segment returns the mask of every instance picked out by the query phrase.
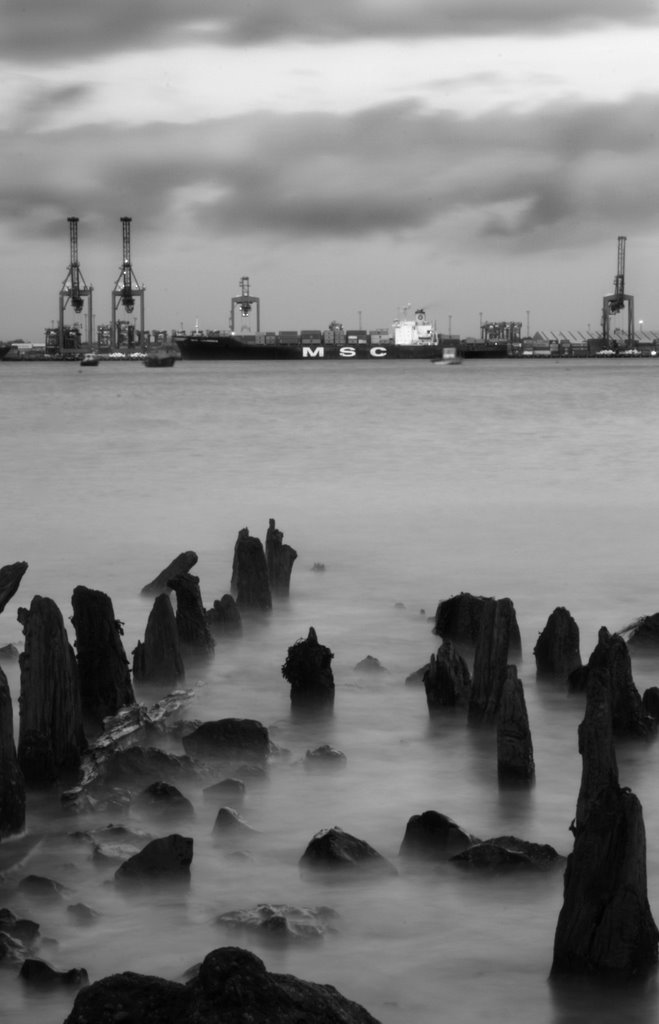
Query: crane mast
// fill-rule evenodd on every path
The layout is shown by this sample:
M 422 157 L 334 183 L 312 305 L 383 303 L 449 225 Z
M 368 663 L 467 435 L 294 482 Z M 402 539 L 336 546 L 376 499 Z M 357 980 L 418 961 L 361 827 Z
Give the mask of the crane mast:
M 618 236 L 617 269 L 613 284 L 613 293 L 603 297 L 602 318 L 602 334 L 603 340 L 608 346 L 611 342 L 610 333 L 610 317 L 614 314 L 620 312 L 627 302 L 628 316 L 627 341 L 630 348 L 634 346 L 634 297 L 625 293 L 625 274 L 626 236 Z
M 230 328 L 233 333 L 235 329 L 235 310 L 239 308 L 242 318 L 250 317 L 253 305 L 256 310 L 256 332 L 260 332 L 260 302 L 259 298 L 250 294 L 250 284 L 248 276 L 242 276 L 239 283 L 240 290 L 240 294 L 232 297 L 231 301 L 230 318 Z
M 78 228 L 79 218 L 71 215 L 67 219 L 69 226 L 70 250 L 70 261 L 65 278 L 59 293 L 59 320 L 57 344 L 61 356 L 65 350 L 78 347 L 74 340 L 79 337 L 79 328 L 67 329 L 64 322 L 66 308 L 70 302 L 74 312 L 78 315 L 83 311 L 86 299 L 88 303 L 87 324 L 87 346 L 92 347 L 93 318 L 92 311 L 92 286 L 87 286 L 80 268 L 78 249 Z
M 139 284 L 133 270 L 131 256 L 131 218 L 124 215 L 121 219 L 122 229 L 122 264 L 112 292 L 112 343 L 115 348 L 119 348 L 123 339 L 129 347 L 133 340 L 130 328 L 125 330 L 125 322 L 117 321 L 117 310 L 121 304 L 128 315 L 133 312 L 136 298 L 140 300 L 140 338 L 143 344 L 145 339 L 144 320 L 144 286 Z

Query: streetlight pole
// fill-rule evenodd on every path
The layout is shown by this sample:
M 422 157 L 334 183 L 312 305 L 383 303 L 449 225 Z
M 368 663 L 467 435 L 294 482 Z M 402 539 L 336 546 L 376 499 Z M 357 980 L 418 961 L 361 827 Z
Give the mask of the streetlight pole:
M 526 335 L 528 339 L 530 336 L 530 311 L 526 309 Z
M 448 319 L 448 334 L 449 340 L 451 339 L 452 331 L 452 315 L 449 314 Z

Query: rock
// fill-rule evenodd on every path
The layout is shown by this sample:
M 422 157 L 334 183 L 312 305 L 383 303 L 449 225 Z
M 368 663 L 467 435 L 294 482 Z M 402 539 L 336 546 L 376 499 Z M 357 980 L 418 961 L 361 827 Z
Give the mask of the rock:
M 227 778 L 203 789 L 203 797 L 207 800 L 229 800 L 232 806 L 237 806 L 241 805 L 244 799 L 245 789 L 245 783 L 241 779 L 233 778 Z
M 64 887 L 59 883 L 47 877 L 30 874 L 22 878 L 18 884 L 18 891 L 30 897 L 43 902 L 53 903 L 63 899 L 66 891 Z
M 312 564 L 311 570 L 315 572 L 324 572 L 326 568 L 325 564 L 320 562 L 316 562 Z
M 300 868 L 304 871 L 352 870 L 359 874 L 365 873 L 383 875 L 397 875 L 396 868 L 378 852 L 363 840 L 355 837 L 335 826 L 318 832 L 311 839 L 299 862 Z
M 132 746 L 122 750 L 115 751 L 105 763 L 102 779 L 103 785 L 127 785 L 142 784 L 148 780 L 155 781 L 185 778 L 193 779 L 197 776 L 190 757 L 179 755 L 174 755 L 154 747 L 143 748 L 138 746 Z
M 224 594 L 220 600 L 214 601 L 212 608 L 206 612 L 206 619 L 209 627 L 215 636 L 238 636 L 242 634 L 242 619 L 239 608 L 231 594 Z
M 307 750 L 304 760 L 304 765 L 307 770 L 346 768 L 347 763 L 347 759 L 344 753 L 328 744 L 324 744 L 312 750 Z
M 286 905 L 260 904 L 253 908 L 231 911 L 221 914 L 215 919 L 217 924 L 234 929 L 241 929 L 254 933 L 260 937 L 271 940 L 296 942 L 321 939 L 329 932 L 335 931 L 334 924 L 338 917 L 337 913 L 329 907 L 297 907 Z
M 138 829 L 110 824 L 102 828 L 82 835 L 92 844 L 92 858 L 95 863 L 102 865 L 115 863 L 119 864 L 142 850 L 152 837 L 147 833 Z
M 387 671 L 377 658 L 370 655 L 368 655 L 355 666 L 354 671 L 366 673 L 379 673 Z
M 582 777 L 573 829 L 575 846 L 568 858 L 564 879 L 564 894 L 555 934 L 551 978 L 566 975 L 594 975 L 607 979 L 625 980 L 645 974 L 656 965 L 659 935 L 649 905 L 647 893 L 646 840 L 642 809 L 637 797 L 629 790 L 620 787 L 613 739 L 612 678 L 604 666 L 589 672 L 585 716 L 579 728 L 579 748 L 582 758 Z
M 510 664 L 507 668 L 507 676 L 503 686 L 497 719 L 497 760 L 498 776 L 500 781 L 531 781 L 535 775 L 533 746 L 522 682 L 518 678 L 516 668 Z
M 470 693 L 468 715 L 469 723 L 494 722 L 498 712 L 502 689 L 506 678 L 509 655 L 518 632 L 514 607 L 509 598 L 499 599 L 485 599 L 482 609 L 481 624 L 475 650 L 472 685 Z
M 659 650 L 659 613 L 655 613 L 640 618 L 623 632 L 628 633 L 626 643 L 636 653 L 652 653 Z
M 100 915 L 83 903 L 78 903 L 67 906 L 67 913 L 72 920 L 78 925 L 83 926 L 89 926 L 95 923 L 99 920 Z
M 111 600 L 105 593 L 82 586 L 76 586 L 72 596 L 73 615 L 72 620 L 76 634 L 76 645 L 83 713 L 96 727 L 102 727 L 104 717 L 114 715 L 121 707 L 135 703 L 129 667 L 122 640 L 123 627 L 115 617 Z
M 41 990 L 49 990 L 62 987 L 78 989 L 89 984 L 89 978 L 86 970 L 78 968 L 65 971 L 58 971 L 45 961 L 38 959 L 27 958 L 22 964 L 19 975 L 23 982 L 33 988 Z
M 220 759 L 226 761 L 248 760 L 265 764 L 270 750 L 268 730 L 258 720 L 227 718 L 214 721 L 204 722 L 190 734 L 182 738 L 184 749 L 193 757 L 201 759 Z
M 243 528 L 239 532 L 234 551 L 231 584 L 231 591 L 241 612 L 248 611 L 262 613 L 272 611 L 272 598 L 266 557 L 261 540 L 250 536 L 248 528 Z
M 563 859 L 551 845 L 531 843 L 512 836 L 502 836 L 479 842 L 450 858 L 451 862 L 460 866 L 491 870 L 514 868 L 523 868 L 544 871 L 559 865 Z
M 26 805 L 25 782 L 19 763 L 14 742 L 13 721 L 13 708 L 7 678 L 0 667 L 0 840 L 23 831 L 25 824 Z
M 287 657 L 281 670 L 283 676 L 291 685 L 290 696 L 292 705 L 302 709 L 328 707 L 333 707 L 335 689 L 331 664 L 334 655 L 328 647 L 321 645 L 318 641 L 315 629 L 311 627 L 306 639 L 301 639 L 288 649 Z
M 293 565 L 297 557 L 297 552 L 287 544 L 283 544 L 283 532 L 275 528 L 275 520 L 271 518 L 267 532 L 265 550 L 268 577 L 271 593 L 283 597 L 288 597 L 290 590 L 290 581 Z
M 140 852 L 131 857 L 118 868 L 114 876 L 116 883 L 122 886 L 137 884 L 158 883 L 167 883 L 179 881 L 188 882 L 190 875 L 190 866 L 193 856 L 193 839 L 175 833 L 149 842 Z
M 656 721 L 659 721 L 659 687 L 653 686 L 645 690 L 642 697 L 642 705 L 644 713 Z
M 168 685 L 175 685 L 185 680 L 185 671 L 175 614 L 168 594 L 162 593 L 156 597 L 148 619 L 143 642 L 139 642 L 133 652 L 133 676 L 135 681 Z
M 11 662 L 19 661 L 19 652 L 15 645 L 11 644 L 8 644 L 0 647 L 0 661 Z
M 175 618 L 181 649 L 185 657 L 206 659 L 213 656 L 215 644 L 207 623 L 199 586 L 199 578 L 188 573 L 183 573 L 169 579 L 168 584 L 176 594 L 177 606 Z
M 0 932 L 18 941 L 24 949 L 28 949 L 36 944 L 39 939 L 40 926 L 33 920 L 17 918 L 15 914 L 7 908 L 2 908 L 0 911 Z
M 0 967 L 16 966 L 22 964 L 29 954 L 27 949 L 23 942 L 0 929 Z
M 409 674 L 405 679 L 405 685 L 423 685 L 425 677 L 430 668 L 430 663 L 427 664 Z
M 23 577 L 28 568 L 28 562 L 23 561 L 6 565 L 0 568 L 0 614 L 11 599 L 16 593 Z
M 142 588 L 141 593 L 146 596 L 154 596 L 168 591 L 169 587 L 168 581 L 173 578 L 182 574 L 188 573 L 197 562 L 198 558 L 197 554 L 193 551 L 188 551 L 180 554 L 161 572 L 149 583 Z
M 450 640 L 446 640 L 437 651 L 437 655 L 431 655 L 430 663 L 422 678 L 425 689 L 428 709 L 431 716 L 447 707 L 464 707 L 468 705 L 471 687 L 471 677 L 466 663 Z
M 619 634 L 611 634 L 604 626 L 598 632 L 598 642 L 588 662 L 586 677 L 586 688 L 592 675 L 603 672 L 608 679 L 611 702 L 612 725 L 615 735 L 643 738 L 648 738 L 656 733 L 656 721 L 645 712 L 642 700 L 633 680 L 630 654 L 624 640 Z
M 254 834 L 257 830 L 253 829 L 233 808 L 224 806 L 219 809 L 213 827 L 213 833 L 216 837 L 220 836 L 233 838 L 242 836 L 248 833 Z
M 166 782 L 160 780 L 153 783 L 135 797 L 131 805 L 132 809 L 148 816 L 170 819 L 187 820 L 194 818 L 194 808 L 190 800 L 183 795 L 176 787 Z
M 77 773 L 87 744 L 83 729 L 79 681 L 74 652 L 68 640 L 62 616 L 52 599 L 34 596 L 29 610 L 21 609 L 18 614 L 25 633 L 25 650 L 20 656 L 20 719 L 18 749 L 18 760 L 27 786 L 49 786 L 65 774 Z
M 184 984 L 128 972 L 111 976 L 94 983 L 77 994 L 72 1010 L 63 1024 L 101 1024 L 106 1021 L 120 1022 L 120 1013 L 129 1014 L 123 1019 L 147 1024 L 228 1024 L 312 1024 L 379 1024 L 364 1008 L 344 997 L 331 985 L 304 981 L 290 975 L 269 973 L 261 960 L 252 953 L 235 947 L 224 947 L 210 952 L 200 966 L 197 976 Z
M 477 841 L 450 818 L 434 810 L 429 810 L 409 818 L 399 853 L 403 856 L 413 857 L 435 861 L 443 861 L 473 845 Z
M 570 674 L 581 666 L 579 626 L 565 607 L 557 607 L 551 613 L 543 630 L 539 636 L 533 651 L 536 663 L 536 670 L 538 678 L 551 678 L 567 680 Z

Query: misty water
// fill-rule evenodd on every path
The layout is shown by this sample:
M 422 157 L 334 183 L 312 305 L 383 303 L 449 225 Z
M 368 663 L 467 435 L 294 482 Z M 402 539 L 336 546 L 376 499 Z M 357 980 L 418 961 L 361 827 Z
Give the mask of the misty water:
M 659 364 L 645 360 L 476 361 L 449 368 L 423 363 L 180 364 L 157 372 L 140 365 L 0 364 L 2 471 L 0 565 L 24 559 L 30 564 L 19 591 L 0 617 L 0 644 L 23 645 L 16 613 L 37 593 L 57 601 L 73 643 L 71 593 L 80 584 L 107 592 L 124 627 L 127 656 L 142 637 L 151 605 L 139 592 L 177 553 L 193 548 L 205 606 L 229 590 L 234 543 L 242 526 L 263 540 L 271 516 L 297 552 L 288 603 L 277 602 L 267 622 L 246 622 L 243 638 L 219 642 L 211 665 L 188 673 L 185 686 L 195 691 L 184 717 L 201 720 L 231 717 L 259 719 L 286 755 L 272 759 L 266 782 L 248 782 L 241 814 L 256 831 L 241 847 L 249 856 L 237 858 L 210 837 L 218 807 L 202 798 L 200 786 L 179 785 L 196 807 L 194 824 L 159 830 L 131 813 L 123 821 L 159 835 L 176 830 L 195 838 L 189 890 L 128 898 L 114 888 L 114 864 L 99 868 L 73 832 L 122 821 L 112 815 L 67 815 L 56 792 L 29 797 L 27 829 L 42 839 L 26 860 L 0 877 L 0 905 L 38 921 L 45 940 L 39 954 L 60 970 L 84 966 L 92 981 L 124 969 L 176 979 L 216 946 L 241 945 L 259 954 L 269 969 L 332 984 L 385 1024 L 471 1024 L 475 1021 L 547 1024 L 654 1022 L 659 1008 L 655 980 L 623 992 L 549 984 L 553 939 L 563 891 L 562 873 L 483 875 L 450 865 L 423 868 L 403 862 L 398 854 L 408 818 L 429 808 L 444 812 L 477 837 L 511 834 L 568 852 L 582 766 L 576 742 L 584 697 L 536 680 L 533 645 L 553 608 L 566 605 L 580 626 L 582 659 L 587 660 L 602 625 L 614 631 L 659 608 L 656 529 L 659 522 Z M 514 600 L 524 652 L 518 670 L 524 686 L 535 752 L 536 785 L 512 791 L 499 789 L 494 734 L 468 729 L 461 713 L 430 720 L 423 687 L 404 682 L 439 646 L 430 621 L 440 600 L 462 591 Z M 289 688 L 280 672 L 288 647 L 313 627 L 334 653 L 335 706 L 332 718 L 300 721 L 291 716 Z M 314 833 L 334 824 L 365 840 L 397 866 L 396 877 L 325 882 L 301 876 L 297 862 Z M 277 946 L 217 924 L 218 914 L 263 903 L 333 907 L 337 930 L 318 942 Z M 659 745 L 638 743 L 618 746 L 620 780 L 641 799 L 647 835 L 648 891 L 655 918 L 659 917 Z M 61 1024 L 72 1005 L 72 995 L 28 996 L 10 968 L 0 972 L 0 1019 L 17 1024 Z M 14 891 L 21 876 L 44 874 L 67 887 L 67 899 L 54 906 L 35 903 Z M 305 751 L 327 742 L 346 754 L 345 769 L 327 773 L 304 770 Z M 638 691 L 658 683 L 656 661 L 633 660 Z M 96 924 L 77 926 L 65 908 L 82 901 L 99 914 Z M 19 668 L 6 662 L 18 737 Z M 367 655 L 378 658 L 386 672 L 365 675 L 354 668 Z M 149 705 L 164 692 L 136 687 L 138 698 Z

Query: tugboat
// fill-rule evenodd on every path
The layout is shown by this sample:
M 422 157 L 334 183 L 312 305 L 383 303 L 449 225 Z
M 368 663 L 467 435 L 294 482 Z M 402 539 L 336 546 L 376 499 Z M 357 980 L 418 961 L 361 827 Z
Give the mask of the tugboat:
M 159 349 L 147 354 L 144 360 L 144 366 L 149 367 L 164 368 L 173 366 L 176 360 L 176 355 L 164 349 Z
M 80 364 L 82 366 L 98 366 L 99 362 L 98 356 L 93 352 L 89 352 L 84 354 Z

